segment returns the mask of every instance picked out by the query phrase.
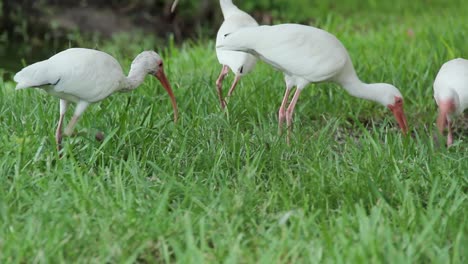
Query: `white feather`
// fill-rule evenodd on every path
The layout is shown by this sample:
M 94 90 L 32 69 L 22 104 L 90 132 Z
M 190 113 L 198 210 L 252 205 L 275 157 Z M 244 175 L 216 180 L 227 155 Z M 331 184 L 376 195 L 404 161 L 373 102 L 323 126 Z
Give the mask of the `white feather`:
M 398 89 L 392 85 L 383 83 L 368 84 L 361 82 L 357 76 L 347 50 L 335 36 L 323 30 L 309 26 L 294 24 L 282 24 L 273 26 L 263 26 L 243 28 L 228 34 L 219 40 L 217 49 L 247 52 L 260 58 L 285 74 L 286 82 L 292 86 L 296 86 L 300 89 L 304 88 L 308 83 L 313 83 L 329 81 L 337 83 L 347 90 L 353 96 L 375 101 L 385 106 L 395 103 L 395 97 L 403 98 Z
M 77 48 L 71 48 L 57 54 L 44 61 L 38 62 L 26 67 L 16 74 L 14 80 L 19 83 L 15 89 L 23 89 L 29 87 L 38 87 L 42 88 L 51 94 L 63 99 L 75 102 L 82 100 L 92 103 L 102 100 L 120 88 L 121 83 L 125 78 L 120 64 L 111 56 L 106 53 L 97 50 Z
M 250 15 L 236 7 L 231 0 L 220 0 L 221 7 L 225 20 L 218 31 L 216 40 L 216 44 L 223 40 L 225 35 L 246 27 L 258 26 L 258 23 Z M 216 52 L 219 63 L 223 65 L 227 65 L 232 71 L 239 75 L 244 75 L 252 71 L 255 66 L 257 61 L 256 57 L 244 52 L 220 50 L 216 48 Z
M 444 64 L 443 64 L 437 75 L 433 85 L 434 89 L 434 96 L 437 103 L 439 100 L 454 99 L 457 107 L 456 114 L 460 114 L 466 109 L 468 108 L 468 60 L 459 58 L 448 61 Z

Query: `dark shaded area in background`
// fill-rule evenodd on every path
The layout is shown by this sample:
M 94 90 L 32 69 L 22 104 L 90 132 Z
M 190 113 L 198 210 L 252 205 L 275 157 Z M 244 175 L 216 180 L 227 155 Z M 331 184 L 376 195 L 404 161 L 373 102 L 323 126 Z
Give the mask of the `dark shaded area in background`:
M 173 0 L 59 0 L 0 0 L 0 68 L 15 70 L 21 66 L 21 61 L 17 58 L 24 58 L 29 62 L 48 57 L 56 51 L 72 46 L 79 46 L 84 43 L 110 37 L 120 32 L 146 34 L 165 40 L 171 35 L 178 44 L 186 39 L 213 38 L 223 19 L 218 0 L 181 0 L 174 14 L 170 10 Z M 261 24 L 288 22 L 319 25 L 337 13 L 345 17 L 349 15 L 377 16 L 388 17 L 393 14 L 398 16 L 404 14 L 419 14 L 432 9 L 438 12 L 447 7 L 448 3 L 459 6 L 465 0 L 421 0 L 409 1 L 405 0 L 381 1 L 376 4 L 375 0 L 233 0 L 237 5 L 250 14 Z
M 45 44 L 50 49 L 64 49 L 63 45 L 74 45 L 79 44 L 74 41 L 77 37 L 86 39 L 99 38 L 107 38 L 117 33 L 127 32 L 137 32 L 152 35 L 162 39 L 173 36 L 176 42 L 180 42 L 188 38 L 211 37 L 215 35 L 218 28 L 222 21 L 222 16 L 219 5 L 219 0 L 181 0 L 174 14 L 169 11 L 174 0 L 133 0 L 129 1 L 113 0 L 109 1 L 103 0 L 86 1 L 66 0 L 0 0 L 0 57 L 3 61 L 0 66 L 11 69 L 16 67 L 9 67 L 9 57 L 17 57 L 20 53 L 22 58 L 34 59 L 42 57 L 43 49 Z M 271 23 L 270 16 L 256 12 L 257 19 L 265 23 Z M 256 8 L 255 4 L 250 8 Z
M 174 36 L 176 41 L 195 37 L 200 34 L 211 36 L 215 34 L 218 26 L 223 22 L 218 0 L 182 0 L 174 13 L 169 12 L 173 0 L 155 0 L 107 1 L 103 0 L 89 1 L 55 0 L 41 0 L 37 1 L 27 0 L 0 0 L 2 8 L 0 20 L 0 31 L 5 34 L 3 38 L 22 40 L 48 40 L 62 37 L 66 37 L 67 32 L 75 31 L 84 34 L 97 34 L 101 36 L 108 37 L 116 33 L 138 30 L 154 34 L 163 38 L 170 34 Z M 269 16 L 261 15 L 261 12 L 256 12 L 257 18 L 263 22 L 270 23 Z
M 191 9 L 190 15 L 184 14 L 183 19 L 176 14 L 169 13 L 172 0 L 154 0 L 110 1 L 98 0 L 94 1 L 46 0 L 35 1 L 31 0 L 3 0 L 0 28 L 1 31 L 7 32 L 9 38 L 54 38 L 64 36 L 67 32 L 75 30 L 85 34 L 97 33 L 103 36 L 107 37 L 115 33 L 129 31 L 137 29 L 157 34 L 163 38 L 168 32 L 175 33 L 177 40 L 185 36 L 192 36 L 195 29 L 201 25 L 201 21 L 213 21 L 214 6 L 210 0 L 200 0 L 198 6 Z
M 116 33 L 138 31 L 154 34 L 163 38 L 172 33 L 178 41 L 182 40 L 182 36 L 191 36 L 201 24 L 201 20 L 209 19 L 212 10 L 204 8 L 194 9 L 190 16 L 184 16 L 183 20 L 175 13 L 171 15 L 170 8 L 172 1 L 157 0 L 149 1 L 140 0 L 124 1 L 107 1 L 103 0 L 89 1 L 55 0 L 0 0 L 1 6 L 0 30 L 2 42 L 7 45 L 2 45 L 4 50 L 10 50 L 9 43 L 27 43 L 30 49 L 34 49 L 34 46 L 41 46 L 44 42 L 49 43 L 70 39 L 69 34 L 79 34 L 89 37 L 93 36 L 108 37 Z M 203 0 L 199 3 L 210 2 L 209 0 Z

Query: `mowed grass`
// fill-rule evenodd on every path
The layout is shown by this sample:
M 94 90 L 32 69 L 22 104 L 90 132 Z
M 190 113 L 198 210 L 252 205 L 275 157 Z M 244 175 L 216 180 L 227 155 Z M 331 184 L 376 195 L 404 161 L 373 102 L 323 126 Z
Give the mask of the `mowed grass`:
M 390 82 L 401 88 L 412 135 L 405 137 L 400 133 L 390 112 L 382 106 L 351 97 L 343 90 L 332 84 L 310 85 L 301 95 L 296 112 L 291 146 L 286 146 L 285 137 L 277 135 L 277 112 L 284 90 L 282 75 L 261 62 L 252 74 L 245 77 L 229 101 L 227 112 L 220 111 L 214 84 L 220 69 L 215 56 L 213 41 L 187 42 L 179 47 L 163 44 L 157 49 L 165 59 L 166 72 L 174 88 L 180 111 L 180 121 L 174 125 L 169 98 L 156 79 L 148 77 L 143 85 L 132 93 L 115 95 L 89 108 L 78 124 L 79 137 L 65 139 L 65 156 L 60 160 L 55 150 L 54 133 L 58 118 L 58 99 L 33 89 L 16 92 L 10 78 L 0 81 L 0 263 L 44 263 L 71 262 L 94 263 L 144 263 L 167 262 L 194 263 L 466 263 L 468 151 L 466 120 L 458 119 L 455 145 L 447 149 L 432 142 L 436 109 L 432 96 L 432 81 L 443 62 L 459 56 L 468 57 L 468 26 L 464 11 L 456 5 L 444 11 L 403 14 L 385 13 L 381 21 L 376 15 L 329 13 L 317 18 L 317 25 L 337 35 L 348 49 L 361 79 L 368 82 Z M 141 41 L 122 35 L 106 42 L 89 44 L 115 56 L 127 71 L 134 56 L 143 49 L 153 49 L 156 45 L 150 37 Z M 94 140 L 94 133 L 101 130 L 107 135 L 103 143 Z M 224 86 L 226 91 L 232 80 L 232 73 Z

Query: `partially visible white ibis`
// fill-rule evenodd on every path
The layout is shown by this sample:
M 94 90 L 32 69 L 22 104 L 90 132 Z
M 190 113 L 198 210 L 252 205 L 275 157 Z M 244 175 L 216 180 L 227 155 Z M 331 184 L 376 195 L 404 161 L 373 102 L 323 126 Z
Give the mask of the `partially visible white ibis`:
M 179 0 L 175 0 L 171 6 L 171 13 L 175 11 L 175 9 L 177 6 Z
M 453 135 L 451 126 L 453 117 L 462 113 L 466 109 L 468 108 L 468 60 L 460 58 L 451 60 L 443 64 L 436 77 L 433 85 L 434 91 L 434 97 L 439 109 L 439 112 L 437 120 L 437 126 L 440 133 L 442 134 L 446 128 L 448 129 L 447 144 L 449 146 L 453 144 Z
M 50 94 L 60 98 L 60 116 L 56 133 L 57 150 L 61 149 L 63 119 L 69 102 L 77 103 L 73 117 L 65 130 L 65 135 L 70 136 L 79 118 L 89 105 L 102 100 L 116 92 L 126 92 L 134 90 L 143 82 L 147 74 L 154 75 L 159 80 L 170 96 L 174 112 L 174 118 L 176 122 L 178 115 L 176 101 L 163 69 L 163 62 L 160 56 L 154 51 L 145 51 L 141 53 L 133 60 L 128 77 L 125 76 L 120 65 L 113 57 L 106 53 L 92 49 L 72 48 L 61 52 L 46 60 L 38 62 L 24 68 L 13 77 L 17 83 L 16 90 L 30 87 L 43 89 Z
M 273 26 L 264 26 L 243 28 L 232 32 L 226 33 L 223 39 L 219 41 L 217 48 L 224 50 L 248 52 L 258 57 L 285 74 L 286 90 L 279 112 L 279 130 L 281 134 L 282 124 L 286 118 L 288 129 L 288 143 L 290 136 L 294 110 L 300 94 L 304 87 L 310 83 L 316 83 L 329 81 L 339 84 L 353 96 L 377 102 L 389 108 L 393 113 L 404 134 L 409 130 L 403 108 L 403 97 L 398 89 L 392 85 L 384 83 L 365 84 L 357 76 L 347 50 L 335 36 L 323 30 L 309 26 L 294 24 L 282 24 Z M 289 106 L 286 108 L 290 92 L 293 87 L 298 87 Z
M 231 96 L 241 77 L 253 70 L 258 59 L 254 56 L 244 52 L 223 50 L 217 48 L 216 52 L 219 63 L 222 64 L 221 72 L 216 82 L 217 90 L 222 109 L 225 107 L 225 103 L 222 92 L 222 83 L 230 68 L 235 74 L 235 78 L 227 96 Z M 259 26 L 256 20 L 233 4 L 231 0 L 220 0 L 220 4 L 223 15 L 225 19 L 217 33 L 216 44 L 217 45 L 224 39 L 224 35 L 245 27 Z

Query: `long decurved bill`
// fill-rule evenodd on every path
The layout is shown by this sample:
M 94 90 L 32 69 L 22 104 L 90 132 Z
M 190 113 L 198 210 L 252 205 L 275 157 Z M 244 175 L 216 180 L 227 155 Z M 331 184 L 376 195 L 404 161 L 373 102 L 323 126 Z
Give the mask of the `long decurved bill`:
M 171 101 L 174 111 L 174 122 L 177 122 L 178 118 L 178 110 L 176 100 L 170 85 L 169 81 L 168 81 L 164 72 L 163 68 L 161 68 L 155 73 L 155 77 L 160 81 L 162 85 L 166 90 L 170 97 Z
M 408 131 L 408 126 L 406 118 L 403 107 L 403 104 L 399 105 L 395 105 L 391 110 L 403 133 L 406 134 Z

